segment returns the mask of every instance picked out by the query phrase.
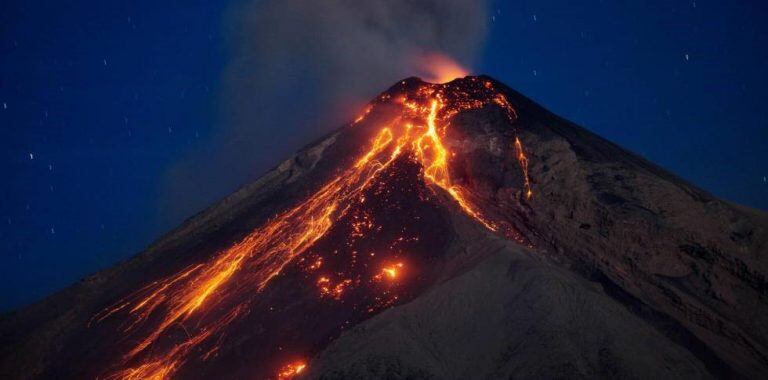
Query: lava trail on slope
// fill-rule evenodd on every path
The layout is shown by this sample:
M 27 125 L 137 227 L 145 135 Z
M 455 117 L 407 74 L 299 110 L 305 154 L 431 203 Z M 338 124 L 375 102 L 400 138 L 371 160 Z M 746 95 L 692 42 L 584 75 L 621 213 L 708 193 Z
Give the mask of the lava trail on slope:
M 443 84 L 430 84 L 413 77 L 399 82 L 373 100 L 359 118 L 302 149 L 269 172 L 190 219 L 129 260 L 89 276 L 46 299 L 0 317 L 0 379 L 243 378 L 265 379 L 312 378 L 763 378 L 768 368 L 768 255 L 768 214 L 722 201 L 648 161 L 552 113 L 521 94 L 488 77 L 467 77 Z
M 273 217 L 234 244 L 210 256 L 209 260 L 191 264 L 177 273 L 154 281 L 93 316 L 91 328 L 116 329 L 119 337 L 116 347 L 123 352 L 101 368 L 101 378 L 132 379 L 213 376 L 249 376 L 257 378 L 289 378 L 305 370 L 308 358 L 321 349 L 342 330 L 386 308 L 416 296 L 437 277 L 435 261 L 450 234 L 446 210 L 458 210 L 486 228 L 527 245 L 527 239 L 474 192 L 478 187 L 454 137 L 450 121 L 463 112 L 491 108 L 507 117 L 512 138 L 500 142 L 520 166 L 520 198 L 533 197 L 525 149 L 511 127 L 517 118 L 515 110 L 490 81 L 473 77 L 442 84 L 425 83 L 415 79 L 403 81 L 371 102 L 364 114 L 346 128 L 365 128 L 370 138 L 358 146 L 353 160 L 341 167 L 304 200 Z M 367 122 L 369 115 L 386 114 L 374 123 Z M 252 332 L 240 337 L 244 328 Z

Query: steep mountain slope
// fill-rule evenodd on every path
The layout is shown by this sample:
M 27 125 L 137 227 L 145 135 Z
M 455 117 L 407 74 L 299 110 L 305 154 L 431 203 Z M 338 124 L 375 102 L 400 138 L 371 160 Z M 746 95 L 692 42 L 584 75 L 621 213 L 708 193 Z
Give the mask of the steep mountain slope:
M 357 120 L 304 149 L 265 176 L 193 218 L 131 260 L 94 275 L 34 305 L 4 316 L 0 322 L 0 376 L 7 378 L 435 378 L 584 377 L 759 377 L 768 371 L 767 265 L 768 215 L 720 201 L 646 161 L 554 115 L 489 77 L 469 77 L 439 86 L 413 78 L 402 81 L 377 97 Z
M 529 378 L 591 378 L 600 377 L 623 378 L 711 378 L 704 362 L 671 341 L 603 292 L 600 287 L 539 258 L 535 252 L 487 237 L 478 237 L 482 245 L 469 244 L 470 249 L 489 250 L 490 256 L 466 273 L 444 283 L 404 306 L 388 310 L 344 334 L 313 360 L 307 376 L 335 379 L 366 378 L 425 378 L 448 379 Z

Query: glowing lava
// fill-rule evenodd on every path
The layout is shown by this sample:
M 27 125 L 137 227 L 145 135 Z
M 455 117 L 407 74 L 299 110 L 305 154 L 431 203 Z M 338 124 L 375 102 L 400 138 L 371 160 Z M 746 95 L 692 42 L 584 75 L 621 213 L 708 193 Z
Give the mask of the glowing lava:
M 217 350 L 216 341 L 226 327 L 249 312 L 246 302 L 257 294 L 293 260 L 304 253 L 329 231 L 336 222 L 349 214 L 351 205 L 366 203 L 365 193 L 378 177 L 399 159 L 414 160 L 420 166 L 426 186 L 438 196 L 450 200 L 467 215 L 492 231 L 498 231 L 502 224 L 485 216 L 475 197 L 451 177 L 450 161 L 453 154 L 444 140 L 451 118 L 460 112 L 492 105 L 500 107 L 513 123 L 518 116 L 503 94 L 497 91 L 490 81 L 481 82 L 471 77 L 472 91 L 444 85 L 424 83 L 396 99 L 385 93 L 376 100 L 399 106 L 401 113 L 379 128 L 367 148 L 361 149 L 357 158 L 301 203 L 273 218 L 230 247 L 217 253 L 207 262 L 192 265 L 175 274 L 154 282 L 94 316 L 92 322 L 99 322 L 117 315 L 127 315 L 121 330 L 136 342 L 123 356 L 106 377 L 128 379 L 163 379 L 171 377 L 194 355 L 204 361 Z M 340 300 L 349 288 L 359 285 L 354 279 L 317 273 L 314 277 L 321 296 Z M 528 172 L 528 161 L 519 138 L 513 141 L 516 157 L 523 171 L 526 198 L 531 198 L 532 192 Z M 364 236 L 366 231 L 373 228 L 371 220 L 362 215 L 353 223 L 350 238 Z M 287 379 L 303 372 L 306 362 L 296 362 L 280 370 L 278 378 Z M 391 280 L 399 279 L 404 266 L 402 262 L 382 267 L 380 274 Z M 317 271 L 324 267 L 323 257 L 311 260 L 306 271 Z M 377 107 L 375 102 L 352 125 L 360 124 Z M 173 337 L 171 332 L 181 326 L 185 332 L 185 338 Z M 202 342 L 215 345 L 210 351 L 200 348 Z M 389 305 L 397 299 L 395 295 L 382 305 Z M 464 75 L 449 69 L 450 76 Z M 214 311 L 229 310 L 222 314 Z
M 528 173 L 528 159 L 524 152 L 522 145 L 518 137 L 516 137 L 514 143 L 515 150 L 517 159 L 522 169 L 524 177 L 524 187 L 526 198 L 530 199 L 533 194 L 531 187 L 530 179 Z
M 381 268 L 381 273 L 373 277 L 378 280 L 378 279 L 385 278 L 389 280 L 393 280 L 398 278 L 402 269 L 405 265 L 402 263 L 397 263 L 397 264 L 385 266 L 384 268 Z
M 458 78 L 462 78 L 470 75 L 469 70 L 463 67 L 457 62 L 446 55 L 436 52 L 432 52 L 414 56 L 413 61 L 416 71 L 425 81 L 433 83 L 446 83 Z
M 277 380 L 288 380 L 292 379 L 301 374 L 305 370 L 307 366 L 306 362 L 302 361 L 296 361 L 298 362 L 291 363 L 287 365 L 280 369 L 277 375 Z

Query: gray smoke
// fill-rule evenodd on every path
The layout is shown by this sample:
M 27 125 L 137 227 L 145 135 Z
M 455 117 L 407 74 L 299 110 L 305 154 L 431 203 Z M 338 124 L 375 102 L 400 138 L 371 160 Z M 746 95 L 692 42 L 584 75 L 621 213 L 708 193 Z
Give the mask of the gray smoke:
M 487 19 L 487 3 L 474 0 L 310 0 L 247 0 L 232 7 L 227 20 L 233 25 L 232 56 L 222 80 L 222 119 L 211 147 L 193 157 L 188 157 L 170 170 L 166 192 L 168 196 L 162 210 L 166 224 L 176 222 L 179 217 L 188 215 L 262 174 L 303 144 L 351 119 L 364 103 L 398 80 L 418 73 L 414 58 L 429 53 L 438 52 L 449 56 L 469 68 L 484 45 Z

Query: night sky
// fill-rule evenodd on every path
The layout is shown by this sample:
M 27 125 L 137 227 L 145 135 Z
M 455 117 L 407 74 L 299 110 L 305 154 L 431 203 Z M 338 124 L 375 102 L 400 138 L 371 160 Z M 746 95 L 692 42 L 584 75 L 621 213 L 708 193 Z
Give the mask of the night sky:
M 128 3 L 39 1 L 34 7 L 27 2 L 11 0 L 0 3 L 0 167 L 4 180 L 0 192 L 0 311 L 32 302 L 88 274 L 133 255 L 180 221 L 159 215 L 168 169 L 186 156 L 205 148 L 213 133 L 220 113 L 220 82 L 227 60 L 226 4 L 206 1 L 135 1 Z M 660 1 L 558 1 L 495 1 L 489 13 L 489 37 L 474 72 L 492 75 L 555 112 L 643 156 L 724 199 L 764 210 L 768 209 L 768 43 L 768 6 L 762 1 Z M 292 151 L 322 134 L 323 129 L 297 131 L 286 128 L 270 135 L 271 143 Z M 287 157 L 264 157 L 262 167 L 254 167 L 255 176 Z M 227 193 L 211 196 L 210 202 Z

